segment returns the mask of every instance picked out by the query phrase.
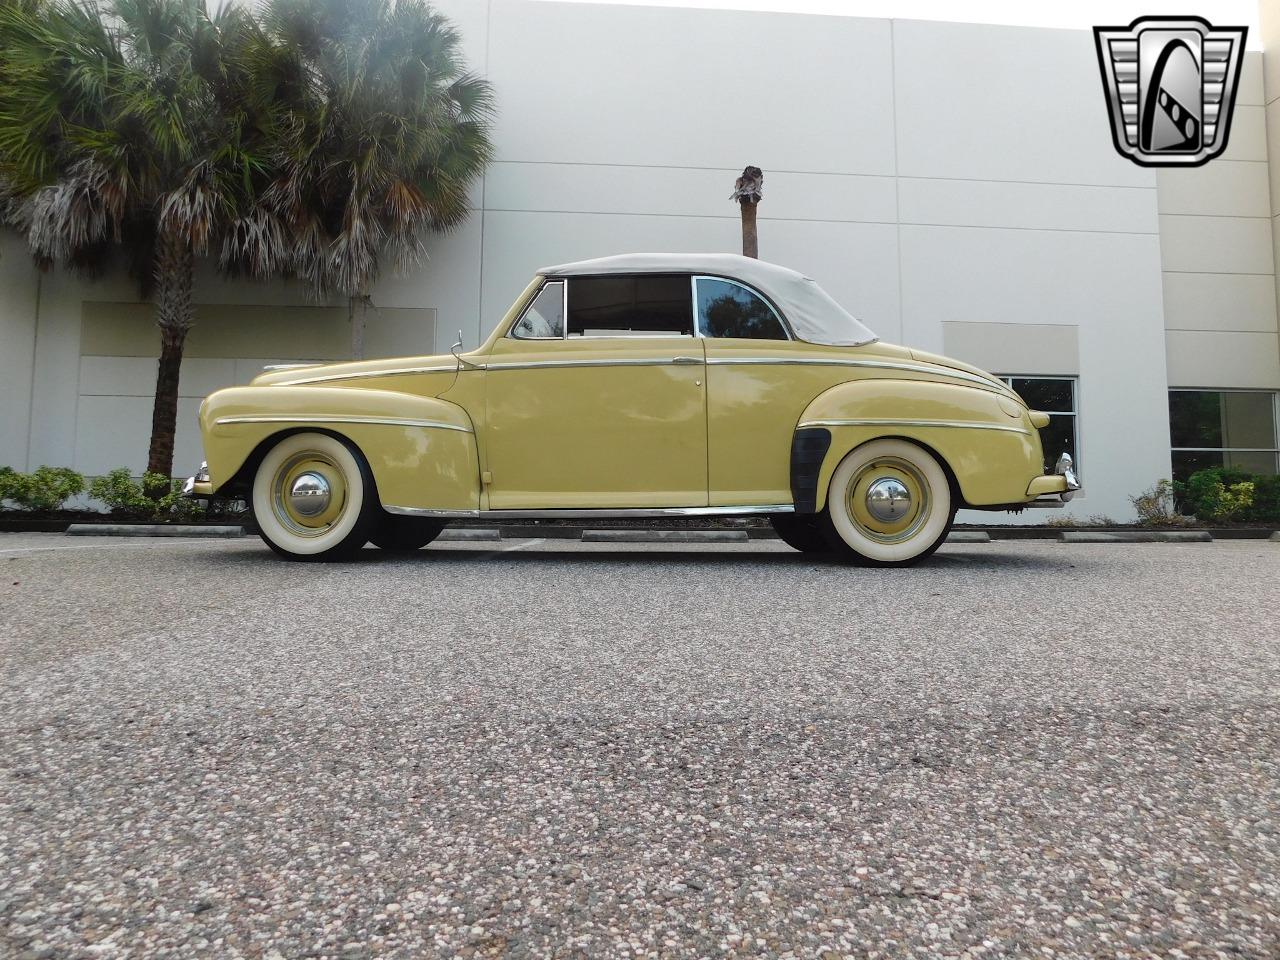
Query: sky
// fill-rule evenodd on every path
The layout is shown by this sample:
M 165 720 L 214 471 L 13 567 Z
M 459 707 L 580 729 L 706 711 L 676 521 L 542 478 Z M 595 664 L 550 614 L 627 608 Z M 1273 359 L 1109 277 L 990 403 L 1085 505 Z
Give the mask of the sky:
M 951 0 L 569 0 L 569 2 L 626 3 L 645 5 L 790 12 L 887 18 L 934 20 L 1082 29 L 1098 25 L 1126 25 L 1138 16 L 1195 14 L 1221 26 L 1246 26 L 1250 28 L 1248 47 L 1260 49 L 1257 0 L 1190 0 L 1147 0 L 1135 3 L 1125 0 Z

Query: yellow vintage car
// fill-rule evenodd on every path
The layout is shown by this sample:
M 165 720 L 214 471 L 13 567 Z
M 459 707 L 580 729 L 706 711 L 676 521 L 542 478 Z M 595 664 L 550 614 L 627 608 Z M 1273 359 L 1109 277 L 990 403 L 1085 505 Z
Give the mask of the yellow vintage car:
M 262 538 L 281 556 L 303 560 L 344 558 L 369 542 L 390 551 L 417 550 L 437 536 L 449 520 L 460 519 L 767 516 L 782 539 L 799 550 L 829 552 L 869 565 L 908 565 L 929 555 L 944 541 L 958 508 L 1019 509 L 1038 498 L 1068 498 L 1080 487 L 1067 454 L 1047 473 L 1038 431 L 1050 418 L 1029 408 L 1002 381 L 968 364 L 882 342 L 810 279 L 785 267 L 731 255 L 638 254 L 595 259 L 541 269 L 483 345 L 446 355 L 272 369 L 247 386 L 219 390 L 204 402 L 199 415 L 207 461 L 186 486 L 191 497 L 242 497 L 250 502 Z

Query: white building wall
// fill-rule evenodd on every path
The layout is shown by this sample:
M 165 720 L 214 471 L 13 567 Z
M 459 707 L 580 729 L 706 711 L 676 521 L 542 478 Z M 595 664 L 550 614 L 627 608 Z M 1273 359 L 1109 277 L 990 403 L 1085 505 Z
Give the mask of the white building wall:
M 734 177 L 750 162 L 766 170 L 760 222 L 761 256 L 808 272 L 885 339 L 958 355 L 1000 373 L 1078 374 L 1086 492 L 1069 512 L 1129 517 L 1128 497 L 1169 473 L 1165 332 L 1275 336 L 1275 290 L 1270 217 L 1256 214 L 1263 195 L 1267 129 L 1257 56 L 1252 57 L 1229 155 L 1185 187 L 1118 157 L 1111 144 L 1090 32 L 782 14 L 502 0 L 441 0 L 463 32 L 472 63 L 494 82 L 499 105 L 496 160 L 474 193 L 475 213 L 458 232 L 429 242 L 430 261 L 407 277 L 387 277 L 376 286 L 368 341 L 371 355 L 444 351 L 460 329 L 468 346 L 487 333 L 538 266 L 562 260 L 640 250 L 727 251 L 739 249 L 738 211 L 728 197 Z M 145 360 L 82 353 L 83 302 L 136 302 L 137 290 L 121 277 L 92 284 L 57 274 L 44 277 L 37 326 L 4 313 L 1 398 L 13 403 L 0 427 L 0 461 L 22 466 L 50 461 L 95 471 L 118 451 L 118 463 L 141 468 L 149 425 Z M 203 393 L 268 357 L 241 343 L 224 356 L 201 356 L 184 379 L 178 470 L 198 458 L 190 411 Z M 197 288 L 201 304 L 299 305 L 308 302 L 295 284 L 224 283 L 206 275 Z M 19 396 L 33 353 L 36 385 L 29 443 Z M 0 268 L 24 273 L 6 247 Z M 1223 298 L 1209 320 L 1197 305 Z

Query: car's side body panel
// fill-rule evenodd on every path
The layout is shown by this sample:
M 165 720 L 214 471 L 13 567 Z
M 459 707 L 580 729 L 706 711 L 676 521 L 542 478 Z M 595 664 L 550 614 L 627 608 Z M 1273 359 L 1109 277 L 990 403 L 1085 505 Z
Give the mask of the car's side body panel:
M 818 510 L 824 504 L 826 484 L 840 459 L 859 443 L 887 435 L 914 439 L 943 456 L 957 475 L 964 474 L 961 492 L 971 505 L 1009 503 L 1025 499 L 1026 478 L 1016 494 L 1004 495 L 1013 487 L 1010 477 L 1027 467 L 1033 476 L 1041 470 L 1038 436 L 1003 389 L 961 370 L 920 362 L 905 348 L 879 343 L 865 347 L 820 347 L 795 341 L 706 340 L 707 359 L 710 502 L 714 505 L 743 505 L 791 501 L 793 491 L 791 454 L 795 431 L 829 419 L 833 440 L 819 477 Z
M 797 426 L 801 429 L 826 428 L 833 439 L 818 475 L 816 507 L 821 511 L 832 472 L 847 453 L 870 440 L 889 437 L 913 440 L 937 454 L 952 471 L 965 504 L 976 506 L 1010 504 L 1026 500 L 1029 480 L 1043 472 L 1040 439 L 1025 409 L 988 390 L 959 384 L 874 377 L 841 384 L 826 391 L 806 407 Z
M 347 438 L 359 448 L 370 465 L 383 505 L 473 512 L 479 505 L 479 470 L 474 428 L 466 410 L 445 400 L 359 386 L 285 385 L 230 388 L 213 393 L 201 408 L 201 425 L 212 490 L 219 491 L 235 478 L 270 438 L 301 430 L 314 430 Z
M 485 416 L 482 431 L 489 506 L 498 509 L 553 508 L 697 507 L 707 504 L 707 474 L 704 366 L 702 341 L 696 337 L 606 337 L 565 340 L 498 340 L 485 361 Z

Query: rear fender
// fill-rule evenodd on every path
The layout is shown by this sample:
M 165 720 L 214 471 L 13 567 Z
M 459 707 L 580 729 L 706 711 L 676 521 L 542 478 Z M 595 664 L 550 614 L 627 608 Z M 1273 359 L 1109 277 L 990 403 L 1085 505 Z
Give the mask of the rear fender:
M 464 408 L 444 400 L 389 391 L 300 385 L 236 387 L 215 392 L 201 406 L 200 423 L 212 489 L 221 494 L 241 493 L 251 482 L 256 463 L 280 436 L 312 429 L 347 439 L 357 447 L 369 463 L 383 507 L 473 511 L 479 508 L 479 468 L 474 429 Z
M 814 480 L 814 509 L 820 511 L 825 506 L 828 486 L 838 463 L 852 450 L 874 439 L 897 438 L 913 441 L 936 455 L 949 473 L 964 504 L 976 506 L 1026 501 L 1029 482 L 1044 471 L 1039 436 L 1024 407 L 991 391 L 963 385 L 898 379 L 865 379 L 839 384 L 815 398 L 801 417 L 796 432 L 826 429 L 832 440 Z

